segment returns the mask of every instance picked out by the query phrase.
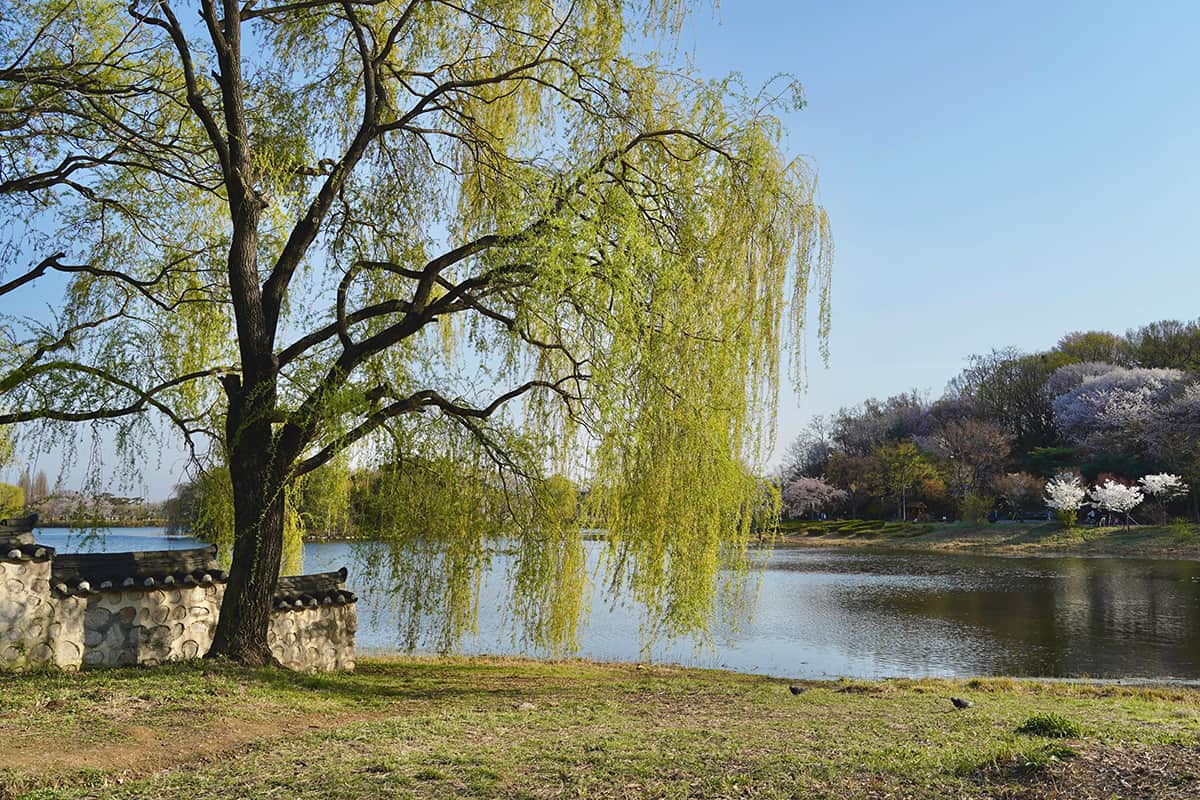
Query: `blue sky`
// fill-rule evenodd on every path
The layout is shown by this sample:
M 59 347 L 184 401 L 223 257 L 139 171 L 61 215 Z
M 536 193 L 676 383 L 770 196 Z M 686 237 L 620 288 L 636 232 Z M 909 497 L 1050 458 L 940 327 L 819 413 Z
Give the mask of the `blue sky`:
M 1196 150 L 1200 137 L 1200 4 L 1169 3 L 959 2 L 862 3 L 727 2 L 716 13 L 700 12 L 684 38 L 700 69 L 714 76 L 738 70 L 755 86 L 779 71 L 791 73 L 804 83 L 809 106 L 786 119 L 791 151 L 809 155 L 820 171 L 821 198 L 831 218 L 836 245 L 831 367 L 811 370 L 807 394 L 785 393 L 781 401 L 780 446 L 796 434 L 809 415 L 916 387 L 938 395 L 970 354 L 998 347 L 1047 348 L 1065 331 L 1100 328 L 1121 331 L 1155 319 L 1200 317 L 1200 162 Z
M 1155 319 L 1200 317 L 1200 281 L 1196 281 L 1200 236 L 1200 70 L 1200 3 L 816 3 L 727 0 L 717 12 L 702 8 L 684 31 L 681 47 L 711 77 L 739 71 L 754 86 L 783 71 L 801 79 L 810 105 L 785 119 L 791 152 L 808 155 L 819 170 L 822 201 L 830 215 L 836 243 L 832 360 L 828 371 L 813 365 L 806 394 L 783 391 L 779 429 L 781 449 L 812 415 L 915 387 L 937 395 L 970 355 L 996 347 L 1047 348 L 1066 331 L 1099 328 L 1121 331 Z M 170 456 L 157 474 L 146 477 L 151 497 L 163 497 L 173 482 Z

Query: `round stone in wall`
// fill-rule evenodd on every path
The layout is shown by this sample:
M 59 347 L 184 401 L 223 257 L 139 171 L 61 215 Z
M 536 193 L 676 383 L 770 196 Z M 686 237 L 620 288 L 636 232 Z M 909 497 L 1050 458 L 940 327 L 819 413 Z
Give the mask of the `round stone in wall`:
M 124 628 L 119 625 L 111 625 L 104 634 L 104 642 L 109 648 L 116 649 L 124 646 L 126 641 L 126 633 Z
M 111 613 L 108 609 L 98 606 L 94 606 L 87 609 L 85 613 L 85 628 L 102 632 L 107 629 L 112 622 L 112 617 Z
M 171 629 L 163 624 L 150 629 L 148 639 L 143 640 L 144 643 L 148 642 L 153 646 L 165 648 L 169 646 L 171 639 Z

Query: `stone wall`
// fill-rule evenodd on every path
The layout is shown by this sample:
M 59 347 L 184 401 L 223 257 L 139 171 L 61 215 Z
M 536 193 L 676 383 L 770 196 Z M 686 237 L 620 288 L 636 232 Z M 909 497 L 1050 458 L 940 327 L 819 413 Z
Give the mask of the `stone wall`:
M 26 556 L 0 559 L 0 663 L 17 669 L 55 664 L 53 640 L 60 629 L 55 626 L 56 608 L 50 597 L 51 559 L 48 555 L 38 559 Z
M 356 606 L 352 603 L 338 605 L 322 605 L 294 610 L 279 610 L 272 613 L 268 635 L 268 642 L 273 656 L 282 666 L 296 671 L 315 672 L 353 670 L 355 666 L 355 638 L 357 626 Z
M 215 548 L 116 554 L 73 554 L 56 558 L 53 548 L 39 547 L 28 536 L 6 540 L 0 548 L 0 670 L 53 666 L 66 669 L 152 665 L 204 656 L 211 646 L 224 593 L 225 574 L 216 568 Z M 268 634 L 271 652 L 283 666 L 300 671 L 353 670 L 357 621 L 354 594 L 344 590 L 345 569 L 337 572 L 281 578 Z
M 170 661 L 197 658 L 206 654 L 211 645 L 224 589 L 221 584 L 187 587 L 101 591 L 87 597 L 83 635 L 83 663 L 85 667 L 108 667 L 138 665 L 151 666 Z

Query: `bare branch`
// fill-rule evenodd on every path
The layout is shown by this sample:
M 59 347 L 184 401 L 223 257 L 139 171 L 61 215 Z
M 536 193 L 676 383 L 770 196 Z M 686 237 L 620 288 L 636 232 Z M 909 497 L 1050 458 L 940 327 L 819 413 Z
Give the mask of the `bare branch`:
M 490 417 L 507 403 L 536 389 L 544 389 L 555 393 L 569 403 L 577 398 L 562 388 L 563 384 L 571 380 L 586 379 L 586 376 L 572 375 L 555 382 L 540 380 L 529 381 L 497 397 L 485 407 L 479 408 L 449 400 L 434 390 L 422 390 L 379 409 L 371 414 L 357 426 L 323 448 L 319 452 L 298 464 L 293 471 L 294 476 L 303 475 L 319 467 L 350 446 L 368 436 L 389 420 L 406 414 L 417 413 L 430 408 L 435 408 L 447 416 L 465 420 L 483 420 Z

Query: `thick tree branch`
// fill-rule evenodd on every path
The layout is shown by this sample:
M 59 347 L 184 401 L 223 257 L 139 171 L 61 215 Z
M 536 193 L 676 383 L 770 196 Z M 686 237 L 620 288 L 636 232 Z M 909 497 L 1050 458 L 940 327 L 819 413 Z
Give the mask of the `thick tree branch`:
M 331 207 L 347 180 L 377 134 L 379 112 L 385 101 L 383 85 L 378 79 L 378 65 L 373 61 L 371 49 L 364 26 L 359 22 L 350 2 L 344 0 L 341 4 L 352 29 L 362 69 L 363 113 L 357 132 L 341 158 L 337 161 L 304 215 L 294 226 L 262 290 L 264 311 L 272 349 L 281 306 L 291 279 L 315 238 Z
M 573 380 L 586 380 L 587 376 L 571 375 L 554 382 L 542 380 L 530 380 L 498 396 L 485 407 L 474 407 L 458 401 L 452 401 L 433 390 L 422 390 L 379 409 L 369 415 L 357 426 L 331 442 L 314 455 L 300 462 L 292 472 L 297 477 L 313 470 L 324 464 L 344 450 L 377 430 L 386 422 L 397 417 L 433 408 L 448 416 L 464 420 L 483 420 L 489 418 L 507 403 L 536 389 L 548 390 L 562 397 L 568 404 L 579 398 L 562 388 L 563 384 Z

